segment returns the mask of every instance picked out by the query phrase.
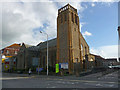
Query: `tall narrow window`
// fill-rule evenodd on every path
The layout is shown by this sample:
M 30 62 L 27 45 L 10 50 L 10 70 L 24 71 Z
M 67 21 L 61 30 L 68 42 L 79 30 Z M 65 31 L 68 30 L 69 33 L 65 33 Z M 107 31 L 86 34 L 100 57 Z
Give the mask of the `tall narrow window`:
M 83 57 L 83 45 L 81 43 L 81 53 Z
M 65 21 L 67 21 L 67 15 L 65 13 Z
M 72 21 L 74 24 L 73 14 L 72 12 L 71 15 Z
M 76 28 L 74 28 L 74 31 L 76 31 Z
M 17 51 L 15 51 L 15 54 L 17 54 Z
M 75 14 L 75 22 L 77 25 L 77 16 Z
M 9 50 L 7 50 L 7 54 L 9 54 Z
M 75 62 L 78 63 L 78 58 L 77 59 L 76 57 Z

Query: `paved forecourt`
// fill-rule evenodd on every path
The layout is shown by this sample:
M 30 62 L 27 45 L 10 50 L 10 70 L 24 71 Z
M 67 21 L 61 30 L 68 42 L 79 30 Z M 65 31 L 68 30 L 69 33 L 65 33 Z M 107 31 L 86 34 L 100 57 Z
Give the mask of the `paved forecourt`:
M 24 74 L 15 74 L 3 73 L 2 83 L 3 88 L 118 88 L 118 72 L 115 72 L 104 76 L 100 75 L 102 73 L 93 74 L 82 77 L 70 76 L 55 76 L 39 75 L 33 75 L 33 74 L 29 76 L 30 75 Z

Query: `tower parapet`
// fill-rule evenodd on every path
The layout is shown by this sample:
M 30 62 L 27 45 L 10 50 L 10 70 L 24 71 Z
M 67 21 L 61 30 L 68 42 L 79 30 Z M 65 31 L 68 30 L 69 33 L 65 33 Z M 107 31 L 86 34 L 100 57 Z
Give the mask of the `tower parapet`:
M 69 9 L 76 13 L 77 13 L 77 9 L 76 9 L 69 4 L 66 5 L 58 10 L 58 14 L 59 14 L 64 11 Z

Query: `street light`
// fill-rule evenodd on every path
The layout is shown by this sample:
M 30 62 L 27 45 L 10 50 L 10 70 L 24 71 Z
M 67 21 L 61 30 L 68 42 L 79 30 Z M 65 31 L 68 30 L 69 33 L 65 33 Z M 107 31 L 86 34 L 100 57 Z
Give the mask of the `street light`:
M 47 74 L 48 76 L 48 34 L 46 33 L 44 32 L 45 35 L 46 34 L 47 36 Z M 39 32 L 42 33 L 43 33 L 42 31 Z

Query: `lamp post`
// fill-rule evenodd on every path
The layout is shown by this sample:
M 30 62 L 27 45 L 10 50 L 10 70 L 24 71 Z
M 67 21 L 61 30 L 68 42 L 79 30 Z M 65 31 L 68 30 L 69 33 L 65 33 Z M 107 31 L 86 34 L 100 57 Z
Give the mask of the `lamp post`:
M 47 74 L 48 76 L 48 34 L 46 33 L 44 32 L 45 35 L 46 34 L 47 36 Z M 42 33 L 43 33 L 42 31 L 39 32 Z

